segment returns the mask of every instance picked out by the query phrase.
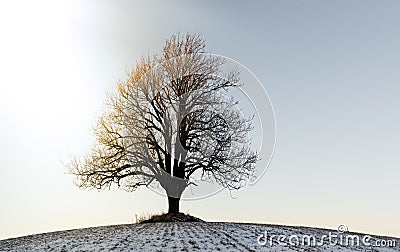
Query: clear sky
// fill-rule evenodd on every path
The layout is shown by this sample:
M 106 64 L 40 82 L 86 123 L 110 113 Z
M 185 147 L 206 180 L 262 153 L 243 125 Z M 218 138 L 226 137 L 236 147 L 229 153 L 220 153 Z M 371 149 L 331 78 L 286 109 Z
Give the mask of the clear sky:
M 208 51 L 235 59 L 254 72 L 270 95 L 276 113 L 277 131 L 276 151 L 268 171 L 256 185 L 242 190 L 232 199 L 227 191 L 203 200 L 182 202 L 181 210 L 207 220 L 270 223 L 334 228 L 343 223 L 353 231 L 400 236 L 400 183 L 400 135 L 399 100 L 400 86 L 400 1 L 346 1 L 333 1 L 159 1 L 8 1 L 0 4 L 0 238 L 81 227 L 128 223 L 135 219 L 135 215 L 158 212 L 166 209 L 166 199 L 144 188 L 134 194 L 116 190 L 100 192 L 78 190 L 63 165 L 73 156 L 85 153 L 94 140 L 90 130 L 101 111 L 106 91 L 112 89 L 117 79 L 123 79 L 126 67 L 131 68 L 142 54 L 159 51 L 167 37 L 176 32 L 200 32 L 206 40 Z

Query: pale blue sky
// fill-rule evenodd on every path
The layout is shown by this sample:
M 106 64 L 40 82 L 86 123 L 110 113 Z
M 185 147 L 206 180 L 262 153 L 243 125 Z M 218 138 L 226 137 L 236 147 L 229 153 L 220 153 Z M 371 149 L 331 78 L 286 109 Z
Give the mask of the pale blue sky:
M 14 236 L 80 227 L 132 222 L 135 214 L 158 212 L 166 209 L 166 199 L 146 189 L 131 193 L 115 190 L 108 192 L 82 191 L 75 187 L 62 164 L 74 155 L 84 153 L 93 141 L 90 129 L 101 110 L 106 90 L 111 90 L 117 78 L 123 78 L 126 67 L 131 67 L 142 54 L 159 51 L 167 37 L 176 32 L 200 32 L 207 41 L 207 51 L 235 59 L 254 72 L 270 95 L 276 113 L 277 129 L 276 151 L 269 169 L 259 183 L 243 190 L 233 200 L 227 191 L 200 201 L 182 202 L 182 210 L 207 220 L 273 223 L 334 228 L 343 222 L 353 231 L 399 236 L 400 203 L 399 166 L 400 136 L 399 101 L 400 85 L 400 21 L 398 1 L 256 1 L 251 3 L 235 1 L 145 1 L 116 1 L 56 2 L 51 1 L 19 2 L 0 4 L 0 64 L 1 68 L 0 83 L 0 239 Z

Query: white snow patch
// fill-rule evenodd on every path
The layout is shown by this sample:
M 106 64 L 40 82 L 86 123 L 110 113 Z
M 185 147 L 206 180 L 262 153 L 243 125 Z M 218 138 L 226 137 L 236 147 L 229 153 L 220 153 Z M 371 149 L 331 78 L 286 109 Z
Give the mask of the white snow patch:
M 321 236 L 330 234 L 341 235 L 337 232 L 332 230 L 302 227 L 296 227 L 256 224 L 181 222 L 169 223 L 157 223 L 122 225 L 100 227 L 63 231 L 33 235 L 10 239 L 0 240 L 0 251 L 294 251 L 365 251 L 400 251 L 400 238 L 370 236 L 371 246 L 366 246 L 362 242 L 357 246 L 333 245 L 326 239 L 324 244 L 314 246 L 298 244 L 290 245 L 288 239 L 293 235 L 300 238 L 304 235 L 313 236 L 320 242 Z M 268 240 L 273 235 L 286 237 L 286 243 L 279 244 L 278 239 L 273 239 L 272 246 L 267 239 L 266 245 L 259 245 L 258 240 L 259 236 L 264 234 L 268 234 Z M 382 240 L 395 242 L 393 247 L 378 247 L 373 245 Z M 364 234 L 346 233 L 342 235 L 358 235 L 361 240 Z

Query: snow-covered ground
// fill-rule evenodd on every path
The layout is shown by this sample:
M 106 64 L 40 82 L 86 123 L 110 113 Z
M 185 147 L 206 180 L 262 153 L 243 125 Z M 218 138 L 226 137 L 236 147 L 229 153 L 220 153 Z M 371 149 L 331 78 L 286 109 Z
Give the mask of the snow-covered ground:
M 0 251 L 400 251 L 400 239 L 396 238 L 372 236 L 352 233 L 341 233 L 331 230 L 302 227 L 294 227 L 258 224 L 215 223 L 174 222 L 176 223 L 157 223 L 122 225 L 99 227 L 64 231 L 40 234 L 4 240 L 0 240 Z

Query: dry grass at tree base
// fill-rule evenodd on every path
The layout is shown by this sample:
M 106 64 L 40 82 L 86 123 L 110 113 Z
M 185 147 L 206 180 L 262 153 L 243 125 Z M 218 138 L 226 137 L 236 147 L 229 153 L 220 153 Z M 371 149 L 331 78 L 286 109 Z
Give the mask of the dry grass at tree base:
M 140 224 L 145 223 L 167 222 L 206 222 L 199 218 L 192 216 L 188 214 L 180 213 L 163 213 L 161 214 L 157 214 L 146 216 L 136 217 L 136 223 Z

